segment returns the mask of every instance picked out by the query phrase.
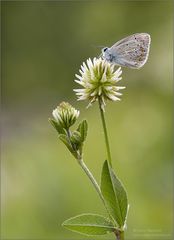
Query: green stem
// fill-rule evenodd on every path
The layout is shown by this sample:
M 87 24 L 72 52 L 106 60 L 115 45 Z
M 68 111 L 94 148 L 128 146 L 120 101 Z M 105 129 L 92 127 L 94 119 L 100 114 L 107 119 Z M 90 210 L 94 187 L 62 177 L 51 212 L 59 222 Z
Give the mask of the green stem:
M 82 168 L 86 174 L 87 176 L 90 180 L 97 192 L 104 205 L 105 208 L 112 222 L 114 222 L 113 218 L 109 212 L 109 211 L 105 203 L 105 201 L 100 189 L 100 188 L 97 182 L 92 174 L 86 165 L 83 161 L 83 159 L 79 157 L 77 160 L 79 164 Z
M 105 202 L 99 186 L 97 182 L 92 174 L 84 162 L 80 154 L 79 155 L 77 151 L 77 160 L 79 164 L 82 168 L 92 183 L 96 190 L 99 195 L 99 196 L 104 204 L 105 206 Z M 67 135 L 70 142 L 70 143 L 75 151 L 76 151 L 76 150 L 72 144 L 70 140 L 71 133 L 69 129 L 67 131 Z
M 105 203 L 104 197 L 103 196 L 101 192 L 101 190 L 96 180 L 84 162 L 82 157 L 80 153 L 75 149 L 70 140 L 71 134 L 70 130 L 67 130 L 67 135 L 71 145 L 72 145 L 72 148 L 76 151 L 77 155 L 75 156 L 77 160 L 77 161 L 86 174 L 89 179 L 93 185 L 97 192 L 104 205 L 107 212 L 111 220 L 113 221 L 113 217 L 111 216 Z
M 71 141 L 70 139 L 71 137 L 71 131 L 68 129 L 66 130 L 69 141 L 70 144 L 74 151 L 76 151 L 76 149 L 74 145 Z M 76 156 L 75 155 L 75 157 L 76 157 Z
M 71 133 L 69 129 L 66 129 L 67 136 L 68 136 L 70 142 Z
M 115 233 L 116 237 L 116 240 L 124 240 L 124 231 L 117 231 L 116 229 Z
M 124 232 L 122 232 L 124 231 L 120 232 L 120 240 L 124 240 Z
M 99 186 L 97 182 L 92 174 L 86 165 L 83 161 L 83 159 L 78 159 L 78 162 L 88 177 L 95 188 L 100 198 L 104 204 L 105 206 L 105 202 Z
M 109 142 L 107 130 L 105 118 L 103 109 L 102 108 L 101 102 L 100 98 L 98 99 L 99 103 L 99 107 L 101 116 L 102 122 L 104 133 L 106 146 L 108 161 L 109 162 L 111 167 L 112 167 L 111 151 L 110 150 Z

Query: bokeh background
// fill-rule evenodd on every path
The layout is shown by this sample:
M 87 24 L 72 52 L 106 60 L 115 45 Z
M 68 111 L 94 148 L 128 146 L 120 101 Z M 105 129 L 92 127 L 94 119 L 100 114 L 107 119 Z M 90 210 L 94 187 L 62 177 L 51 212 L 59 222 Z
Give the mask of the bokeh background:
M 77 102 L 72 89 L 78 87 L 74 81 L 74 77 L 83 61 L 90 57 L 94 57 L 100 55 L 100 45 L 109 46 L 127 35 L 138 32 L 148 32 L 152 39 L 150 54 L 148 62 L 141 70 L 123 69 L 121 85 L 126 86 L 121 103 L 107 103 L 106 115 L 115 170 L 127 189 L 130 206 L 126 239 L 172 239 L 172 107 L 172 1 L 27 1 L 1 1 L 2 29 L 2 129 L 1 170 L 1 239 L 82 239 L 86 238 L 61 227 L 61 223 L 68 218 L 81 213 L 93 213 L 106 214 L 101 202 L 91 184 L 76 162 L 62 143 L 58 140 L 56 132 L 48 122 L 52 110 L 63 100 L 68 101 L 81 111 L 80 119 L 88 119 L 89 131 L 84 151 L 85 162 L 99 181 L 102 165 L 106 157 L 101 121 L 97 104 L 86 110 L 87 102 Z M 114 239 L 112 235 L 103 238 Z

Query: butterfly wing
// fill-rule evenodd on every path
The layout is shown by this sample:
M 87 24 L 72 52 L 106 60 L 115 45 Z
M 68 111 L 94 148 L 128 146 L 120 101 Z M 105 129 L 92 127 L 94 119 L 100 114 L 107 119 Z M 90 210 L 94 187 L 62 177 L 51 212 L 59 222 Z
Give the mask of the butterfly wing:
M 150 46 L 151 39 L 149 34 L 145 33 L 136 33 L 121 40 L 116 43 L 110 48 L 110 52 L 112 53 L 113 57 L 113 63 L 118 64 L 116 65 L 126 66 L 131 68 L 135 68 L 137 69 L 142 67 L 146 62 L 148 58 Z

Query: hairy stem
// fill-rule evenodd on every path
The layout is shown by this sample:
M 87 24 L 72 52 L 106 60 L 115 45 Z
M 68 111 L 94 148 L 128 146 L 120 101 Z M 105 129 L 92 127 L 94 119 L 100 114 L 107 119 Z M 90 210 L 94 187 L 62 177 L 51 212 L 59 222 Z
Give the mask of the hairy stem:
M 99 106 L 101 117 L 103 127 L 105 139 L 106 148 L 107 152 L 108 162 L 109 162 L 111 167 L 112 167 L 112 163 L 111 154 L 109 142 L 107 130 L 105 118 L 103 109 L 102 108 L 101 101 L 99 97 L 98 102 L 99 100 Z

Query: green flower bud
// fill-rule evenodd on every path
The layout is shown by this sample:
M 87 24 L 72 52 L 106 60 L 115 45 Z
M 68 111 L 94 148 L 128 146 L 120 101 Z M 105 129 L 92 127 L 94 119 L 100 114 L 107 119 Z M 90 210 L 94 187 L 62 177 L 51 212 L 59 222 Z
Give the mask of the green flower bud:
M 80 132 L 76 131 L 74 131 L 71 136 L 71 138 L 70 138 L 72 143 L 78 144 L 81 143 L 81 136 Z

